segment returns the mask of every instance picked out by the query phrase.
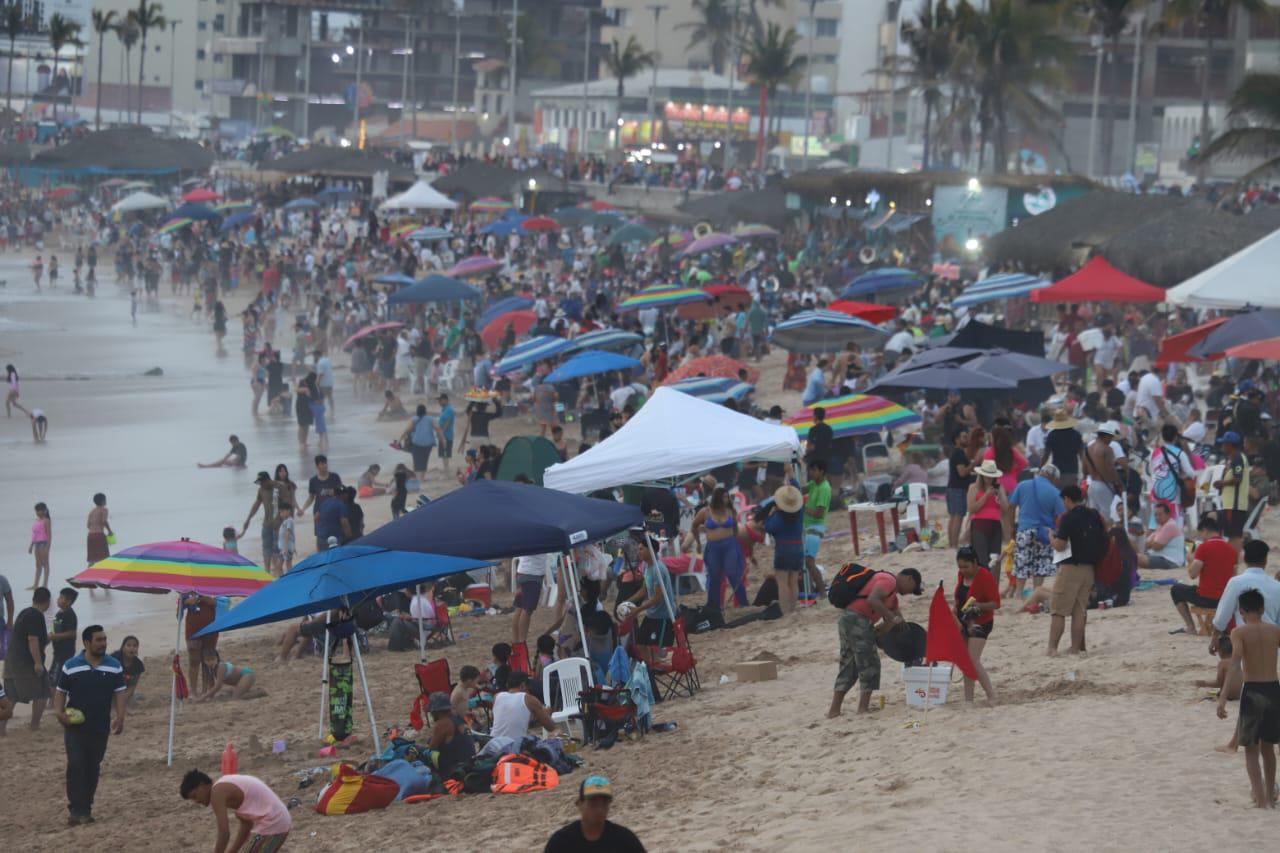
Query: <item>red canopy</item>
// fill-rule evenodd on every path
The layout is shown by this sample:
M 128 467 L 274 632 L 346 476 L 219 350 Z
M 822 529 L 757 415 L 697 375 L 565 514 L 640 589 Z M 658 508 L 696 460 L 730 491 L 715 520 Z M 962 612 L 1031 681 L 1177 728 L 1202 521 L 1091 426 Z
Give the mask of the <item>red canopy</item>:
M 1203 340 L 1218 326 L 1225 322 L 1227 318 L 1221 317 L 1210 321 L 1177 334 L 1168 336 L 1162 341 L 1156 362 L 1158 368 L 1173 363 L 1200 362 L 1205 360 L 1201 357 L 1190 355 L 1188 351 Z
M 844 313 L 877 324 L 893 319 L 898 314 L 895 306 L 849 300 L 839 300 L 834 302 L 828 307 L 832 310 Z
M 1042 303 L 1115 302 L 1120 303 L 1143 302 L 1162 302 L 1166 297 L 1166 290 L 1148 284 L 1117 269 L 1101 256 L 1095 256 L 1083 267 L 1071 275 L 1049 287 L 1031 292 L 1031 302 Z
M 518 310 L 502 314 L 490 321 L 481 332 L 481 338 L 486 347 L 492 352 L 497 349 L 508 324 L 512 325 L 517 336 L 525 334 L 537 321 L 537 317 L 532 310 Z

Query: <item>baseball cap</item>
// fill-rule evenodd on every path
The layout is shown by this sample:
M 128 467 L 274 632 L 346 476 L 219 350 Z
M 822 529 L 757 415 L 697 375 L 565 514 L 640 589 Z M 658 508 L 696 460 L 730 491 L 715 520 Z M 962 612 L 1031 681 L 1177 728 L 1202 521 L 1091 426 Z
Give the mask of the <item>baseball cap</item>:
M 1229 431 L 1218 437 L 1217 444 L 1231 444 L 1235 446 L 1240 446 L 1241 442 L 1241 437 L 1236 431 Z
M 594 774 L 584 779 L 580 786 L 579 800 L 599 796 L 613 798 L 613 792 L 610 780 L 605 776 L 598 774 Z
M 1108 420 L 1097 427 L 1097 433 L 1109 435 L 1113 437 L 1119 435 L 1120 431 L 1119 424 L 1113 420 Z

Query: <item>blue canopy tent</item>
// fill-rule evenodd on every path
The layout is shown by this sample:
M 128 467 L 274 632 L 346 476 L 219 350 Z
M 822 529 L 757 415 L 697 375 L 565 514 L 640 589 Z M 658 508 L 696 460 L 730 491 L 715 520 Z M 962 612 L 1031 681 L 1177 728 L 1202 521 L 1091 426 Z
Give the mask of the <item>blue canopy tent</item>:
M 410 304 L 451 301 L 475 300 L 480 298 L 480 292 L 460 280 L 436 274 L 434 274 L 420 280 L 389 297 L 388 304 Z
M 620 354 L 593 350 L 585 350 L 568 359 L 544 378 L 543 382 L 557 383 L 588 376 L 620 370 L 640 369 L 642 365 L 640 361 Z
M 354 544 L 315 554 L 300 563 L 287 573 L 233 607 L 196 636 L 282 621 L 336 609 L 352 610 L 361 603 L 380 594 L 413 586 L 424 581 L 484 567 L 487 563 L 479 559 L 432 554 L 396 552 L 374 546 Z M 352 646 L 359 671 L 373 737 L 375 754 L 382 752 L 359 644 L 353 642 Z M 328 632 L 326 628 L 323 686 L 328 680 Z M 324 696 L 322 686 L 321 735 L 323 731 Z
M 923 282 L 920 276 L 912 271 L 900 268 L 881 268 L 868 271 L 850 281 L 840 295 L 840 299 L 859 299 L 869 295 L 886 291 L 917 287 Z
M 494 372 L 499 375 L 516 372 L 526 368 L 541 360 L 554 357 L 567 351 L 571 345 L 571 341 L 556 336 L 544 335 L 527 340 L 511 348 L 495 367 Z
M 475 328 L 479 330 L 483 329 L 493 320 L 509 312 L 527 309 L 533 306 L 534 300 L 519 296 L 512 296 L 497 301 L 486 308 L 480 315 L 475 323 Z
M 1047 287 L 1052 283 L 1044 279 L 1023 273 L 1005 273 L 987 277 L 968 286 L 952 303 L 952 308 L 957 308 L 981 304 L 992 301 L 1026 296 L 1035 290 Z
M 389 284 L 399 286 L 409 286 L 416 283 L 416 279 L 401 272 L 395 272 L 381 275 L 374 278 L 374 283 L 385 284 Z
M 221 214 L 206 205 L 188 201 L 169 214 L 170 219 L 186 218 L 198 221 L 212 221 L 220 218 Z

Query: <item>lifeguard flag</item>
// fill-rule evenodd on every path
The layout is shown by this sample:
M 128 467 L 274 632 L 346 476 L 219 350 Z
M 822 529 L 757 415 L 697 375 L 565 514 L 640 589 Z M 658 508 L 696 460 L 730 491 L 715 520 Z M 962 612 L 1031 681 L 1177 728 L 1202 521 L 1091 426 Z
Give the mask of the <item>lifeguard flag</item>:
M 936 590 L 930 606 L 926 644 L 925 657 L 927 662 L 949 662 L 955 664 L 967 678 L 977 680 L 977 674 L 967 649 L 967 645 L 956 620 L 947 602 L 941 583 Z

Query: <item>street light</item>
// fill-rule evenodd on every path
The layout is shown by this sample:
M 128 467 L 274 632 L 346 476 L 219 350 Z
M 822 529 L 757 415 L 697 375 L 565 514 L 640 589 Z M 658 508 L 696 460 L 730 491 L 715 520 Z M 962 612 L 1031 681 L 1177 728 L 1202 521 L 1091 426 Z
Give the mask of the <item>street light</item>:
M 351 56 L 355 54 L 355 49 L 352 45 L 348 45 L 345 47 L 345 51 L 348 56 Z
M 981 192 L 982 188 L 979 179 L 975 177 L 968 179 L 967 188 L 970 193 L 976 193 Z
M 334 64 L 340 64 L 341 60 L 341 56 L 335 52 L 331 54 L 331 59 Z

